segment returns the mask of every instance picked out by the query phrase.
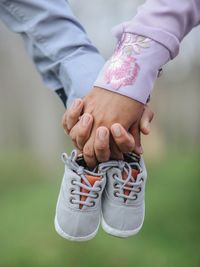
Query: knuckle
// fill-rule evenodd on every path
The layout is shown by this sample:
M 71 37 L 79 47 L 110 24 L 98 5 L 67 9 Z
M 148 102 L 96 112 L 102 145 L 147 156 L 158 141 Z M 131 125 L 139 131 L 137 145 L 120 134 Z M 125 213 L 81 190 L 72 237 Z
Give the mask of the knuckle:
M 64 131 L 66 131 L 69 135 L 69 130 L 66 123 L 65 125 L 64 123 L 63 127 Z
M 105 143 L 98 143 L 100 144 L 96 144 L 96 150 L 100 152 L 104 152 L 105 153 L 106 148 L 107 150 L 107 144 Z
M 87 132 L 82 129 L 79 129 L 79 132 L 77 133 L 77 137 L 82 140 L 86 139 L 87 137 Z
M 67 123 L 66 122 L 62 122 L 62 125 L 65 130 L 67 127 Z
M 80 110 L 79 109 L 75 110 L 73 109 L 69 109 L 68 114 L 68 118 L 71 119 L 78 119 L 80 115 Z
M 62 120 L 62 126 L 64 130 L 66 133 L 67 134 L 69 134 L 69 131 L 67 122 L 66 117 L 63 117 Z
M 72 132 L 70 132 L 69 137 L 70 135 L 70 139 L 71 139 L 73 143 L 76 143 L 76 137 L 74 133 Z
M 62 121 L 61 122 L 63 127 L 66 127 L 67 126 L 67 122 L 65 114 L 62 118 Z
M 73 111 L 75 110 L 69 109 L 68 116 L 69 119 L 73 119 L 77 116 L 77 112 Z
M 63 115 L 62 118 L 63 121 L 67 116 L 68 112 L 68 110 L 66 110 Z

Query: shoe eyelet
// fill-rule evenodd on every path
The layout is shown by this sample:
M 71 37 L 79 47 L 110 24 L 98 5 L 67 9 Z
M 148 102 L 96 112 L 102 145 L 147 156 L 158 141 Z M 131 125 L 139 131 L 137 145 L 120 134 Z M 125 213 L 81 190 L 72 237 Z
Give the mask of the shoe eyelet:
M 137 200 L 138 196 L 139 195 L 135 194 L 133 195 L 134 199 L 132 200 Z
M 140 193 L 142 189 L 141 187 L 138 187 L 137 193 Z
M 116 191 L 114 191 L 113 194 L 115 197 L 118 197 L 118 192 Z
M 113 187 L 116 188 L 117 188 L 118 183 L 116 182 L 117 181 L 113 182 Z
M 94 199 L 96 199 L 100 196 L 99 195 L 98 193 L 95 193 Z
M 95 201 L 91 201 L 90 204 L 91 202 L 91 206 L 89 207 L 94 207 L 95 205 Z
M 69 202 L 72 204 L 76 204 L 72 201 L 76 199 L 74 197 L 70 197 Z
M 70 194 L 73 195 L 74 195 L 74 193 L 75 189 L 73 188 L 70 189 Z
M 72 179 L 71 182 L 72 185 L 76 185 L 76 182 L 75 184 L 76 180 L 77 179 Z
M 115 172 L 113 175 L 112 173 L 112 177 L 114 180 L 116 175 L 117 176 Z
M 97 186 L 99 187 L 98 193 L 99 192 L 102 190 L 102 186 L 101 185 Z

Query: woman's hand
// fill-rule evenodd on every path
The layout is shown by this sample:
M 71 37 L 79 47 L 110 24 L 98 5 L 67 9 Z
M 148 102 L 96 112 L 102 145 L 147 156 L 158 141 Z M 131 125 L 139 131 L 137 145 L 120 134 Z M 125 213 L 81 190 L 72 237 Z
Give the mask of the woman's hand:
M 70 135 L 76 147 L 83 152 L 86 161 L 89 166 L 94 166 L 98 161 L 101 162 L 109 160 L 111 158 L 118 159 L 122 159 L 124 153 L 134 150 L 137 154 L 142 154 L 143 152 L 140 141 L 140 131 L 144 134 L 149 134 L 150 130 L 150 123 L 154 115 L 148 106 L 144 106 L 138 102 L 132 103 L 133 100 L 123 96 L 98 88 L 95 90 L 93 89 L 89 95 L 84 100 L 76 99 L 70 108 L 64 114 L 62 122 L 65 132 Z M 136 117 L 140 112 L 139 119 Z M 133 112 L 135 108 L 137 112 Z M 100 98 L 101 104 L 99 101 Z

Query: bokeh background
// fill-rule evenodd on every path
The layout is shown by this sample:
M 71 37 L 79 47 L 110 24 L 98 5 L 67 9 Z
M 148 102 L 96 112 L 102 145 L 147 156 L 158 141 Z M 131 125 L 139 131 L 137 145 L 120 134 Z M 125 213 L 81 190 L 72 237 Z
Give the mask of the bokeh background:
M 0 22 L 0 267 L 47 267 L 71 266 L 76 267 L 90 266 L 101 267 L 123 266 L 146 267 L 195 267 L 200 266 L 200 207 L 200 117 L 200 55 L 199 51 L 200 35 L 200 28 L 195 29 L 184 39 L 179 56 L 164 68 L 164 75 L 157 81 L 152 97 L 151 106 L 156 115 L 152 125 L 152 132 L 150 136 L 144 138 L 145 159 L 149 174 L 146 193 L 146 217 L 143 229 L 137 236 L 124 240 L 119 239 L 106 235 L 101 229 L 95 239 L 86 243 L 75 243 L 64 240 L 55 233 L 53 225 L 53 219 L 57 196 L 63 172 L 63 166 L 60 160 L 60 152 L 72 150 L 71 144 L 64 134 L 61 125 L 61 119 L 64 109 L 56 95 L 45 87 L 27 54 L 20 37 L 10 31 Z M 75 13 L 83 24 L 92 40 L 107 59 L 112 52 L 114 40 L 110 33 L 111 27 L 130 18 L 136 13 L 136 9 L 143 1 L 97 0 L 93 1 L 89 0 L 82 1 L 72 0 L 71 4 Z

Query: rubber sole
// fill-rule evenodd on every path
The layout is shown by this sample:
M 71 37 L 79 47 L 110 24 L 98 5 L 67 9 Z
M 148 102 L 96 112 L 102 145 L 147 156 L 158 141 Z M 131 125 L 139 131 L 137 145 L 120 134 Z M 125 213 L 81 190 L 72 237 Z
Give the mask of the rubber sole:
M 57 217 L 55 215 L 54 223 L 55 229 L 58 234 L 65 239 L 72 241 L 82 242 L 85 241 L 92 240 L 90 239 L 94 238 L 98 231 L 100 223 L 98 226 L 96 230 L 92 233 L 86 236 L 82 237 L 77 237 L 71 236 L 65 233 L 61 228 L 58 223 Z
M 103 230 L 107 233 L 114 236 L 122 238 L 127 238 L 132 236 L 138 233 L 141 229 L 143 225 L 143 221 L 142 223 L 139 227 L 133 230 L 123 231 L 116 229 L 107 224 L 104 219 L 102 215 L 101 223 Z

